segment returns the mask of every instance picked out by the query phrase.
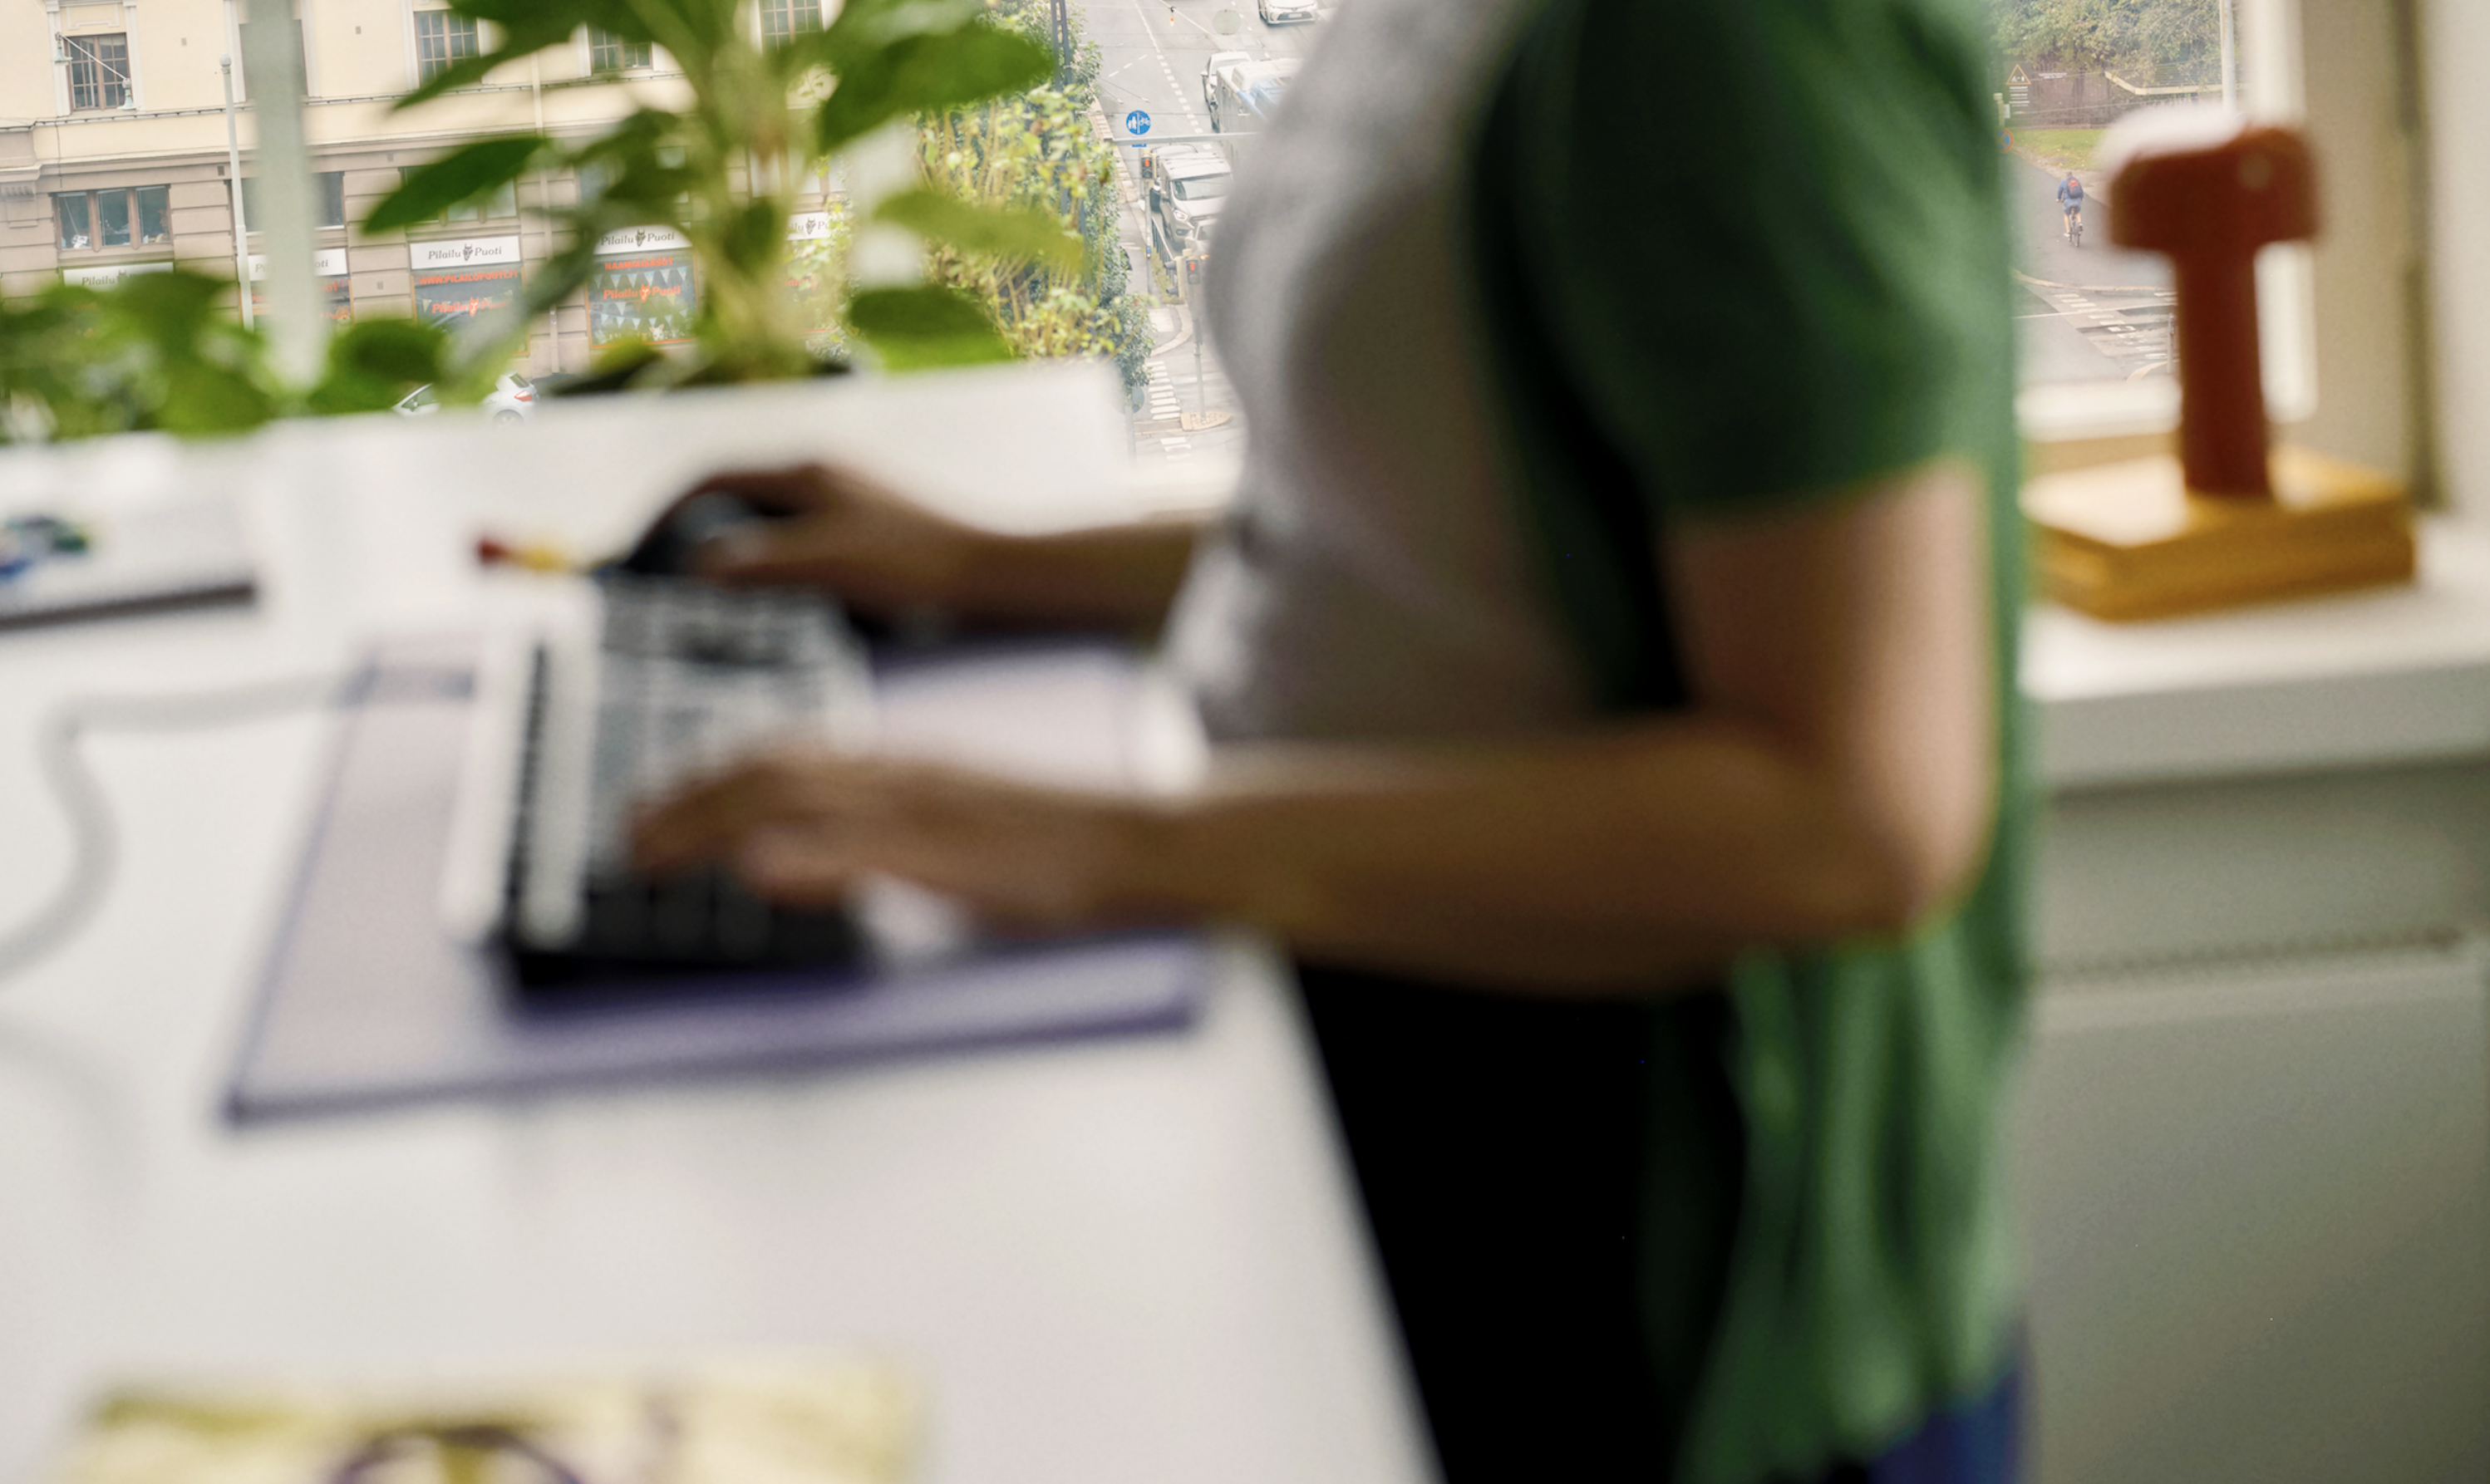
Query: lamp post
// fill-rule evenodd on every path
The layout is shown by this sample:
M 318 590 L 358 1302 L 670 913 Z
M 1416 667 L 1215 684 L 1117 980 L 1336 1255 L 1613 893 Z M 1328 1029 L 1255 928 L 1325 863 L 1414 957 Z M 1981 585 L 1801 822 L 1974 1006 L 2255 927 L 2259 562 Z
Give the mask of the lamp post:
M 291 0 L 247 0 L 249 24 L 243 37 L 244 70 L 255 125 L 255 154 L 262 186 L 256 221 L 263 246 L 273 359 L 287 379 L 301 384 L 316 380 L 324 361 L 330 322 L 321 311 L 312 270 L 316 249 L 310 159 L 302 110 L 304 67 Z
M 228 170 L 240 318 L 246 328 L 252 328 L 254 321 L 248 267 L 247 236 L 240 163 L 233 80 L 233 59 L 229 53 L 219 57 L 224 92 L 224 116 L 228 139 Z

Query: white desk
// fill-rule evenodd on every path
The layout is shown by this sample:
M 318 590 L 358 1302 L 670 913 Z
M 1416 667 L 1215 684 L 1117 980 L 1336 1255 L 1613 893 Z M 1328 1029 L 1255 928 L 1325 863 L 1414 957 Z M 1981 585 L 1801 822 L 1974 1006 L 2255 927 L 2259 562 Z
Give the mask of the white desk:
M 0 1480 L 25 1476 L 96 1383 L 131 1372 L 392 1377 L 786 1346 L 861 1349 L 916 1364 L 933 1409 L 923 1477 L 941 1481 L 1416 1481 L 1431 1468 L 1302 1028 L 1273 966 L 1243 945 L 1231 953 L 1203 1022 L 1191 1034 L 505 1107 L 466 1106 L 230 1134 L 213 1110 L 301 834 L 330 724 L 303 716 L 180 735 L 97 738 L 88 747 L 122 827 L 121 870 L 98 916 L 71 947 L 0 992 Z M 1124 438 L 1107 390 L 1086 372 L 970 377 L 940 401 L 891 388 L 808 387 L 556 413 L 511 431 L 376 422 L 284 429 L 249 449 L 180 450 L 143 441 L 0 461 L 0 505 L 47 487 L 149 489 L 183 480 L 240 488 L 271 567 L 257 611 L 128 621 L 0 638 L 0 915 L 18 915 L 63 869 L 67 835 L 25 764 L 37 717 L 58 696 L 201 688 L 338 667 L 368 633 L 472 619 L 479 589 L 466 549 L 478 528 L 610 547 L 690 473 L 714 462 L 852 451 L 967 511 L 1029 525 L 1103 517 L 1118 507 Z

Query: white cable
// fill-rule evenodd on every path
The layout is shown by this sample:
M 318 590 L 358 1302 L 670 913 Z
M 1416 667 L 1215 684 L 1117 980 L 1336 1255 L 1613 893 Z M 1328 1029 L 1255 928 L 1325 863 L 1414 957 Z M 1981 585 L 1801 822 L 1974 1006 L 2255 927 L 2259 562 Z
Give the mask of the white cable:
M 101 902 L 117 863 L 117 846 L 107 802 L 81 754 L 80 739 L 89 730 L 163 731 L 222 725 L 355 699 L 368 671 L 296 677 L 209 692 L 151 697 L 87 697 L 63 701 L 43 722 L 38 740 L 40 768 L 72 828 L 71 870 L 48 899 L 23 921 L 0 933 L 0 981 L 6 981 L 35 964 L 72 938 Z

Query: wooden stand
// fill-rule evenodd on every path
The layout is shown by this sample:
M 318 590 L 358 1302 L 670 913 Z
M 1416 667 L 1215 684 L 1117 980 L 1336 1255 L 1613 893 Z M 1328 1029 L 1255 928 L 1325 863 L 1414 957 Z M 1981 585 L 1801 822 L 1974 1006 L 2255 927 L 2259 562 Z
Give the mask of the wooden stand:
M 2045 476 L 2026 486 L 2022 508 L 2036 528 L 2035 565 L 2046 594 L 2082 613 L 2109 620 L 2147 619 L 2411 580 L 2416 568 L 2410 507 L 2402 485 L 2383 472 L 2285 444 L 2271 454 L 2271 499 L 2190 494 L 2177 458 L 2159 457 Z

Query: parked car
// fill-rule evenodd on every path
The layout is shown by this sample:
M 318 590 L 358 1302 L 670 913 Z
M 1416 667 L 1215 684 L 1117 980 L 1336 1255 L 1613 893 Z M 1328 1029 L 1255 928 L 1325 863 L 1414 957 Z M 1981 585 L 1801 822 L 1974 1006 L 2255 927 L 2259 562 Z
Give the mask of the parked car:
M 1266 24 L 1288 22 L 1313 22 L 1320 17 L 1321 11 L 1317 0 L 1257 0 L 1258 14 Z
M 495 423 L 511 424 L 532 416 L 536 399 L 536 385 L 525 374 L 514 371 L 503 374 L 492 391 L 483 400 L 479 407 Z M 442 406 L 434 386 L 427 384 L 407 394 L 393 409 L 402 415 L 420 416 L 438 413 Z
M 1215 90 L 1208 100 L 1209 122 L 1214 132 L 1252 132 L 1264 127 L 1301 64 L 1294 57 L 1263 61 L 1242 60 L 1214 69 Z
M 1167 144 L 1144 151 L 1143 174 L 1145 185 L 1144 214 L 1149 223 L 1152 246 L 1173 271 L 1184 258 L 1204 255 L 1232 180 L 1232 168 L 1218 148 L 1198 144 Z

